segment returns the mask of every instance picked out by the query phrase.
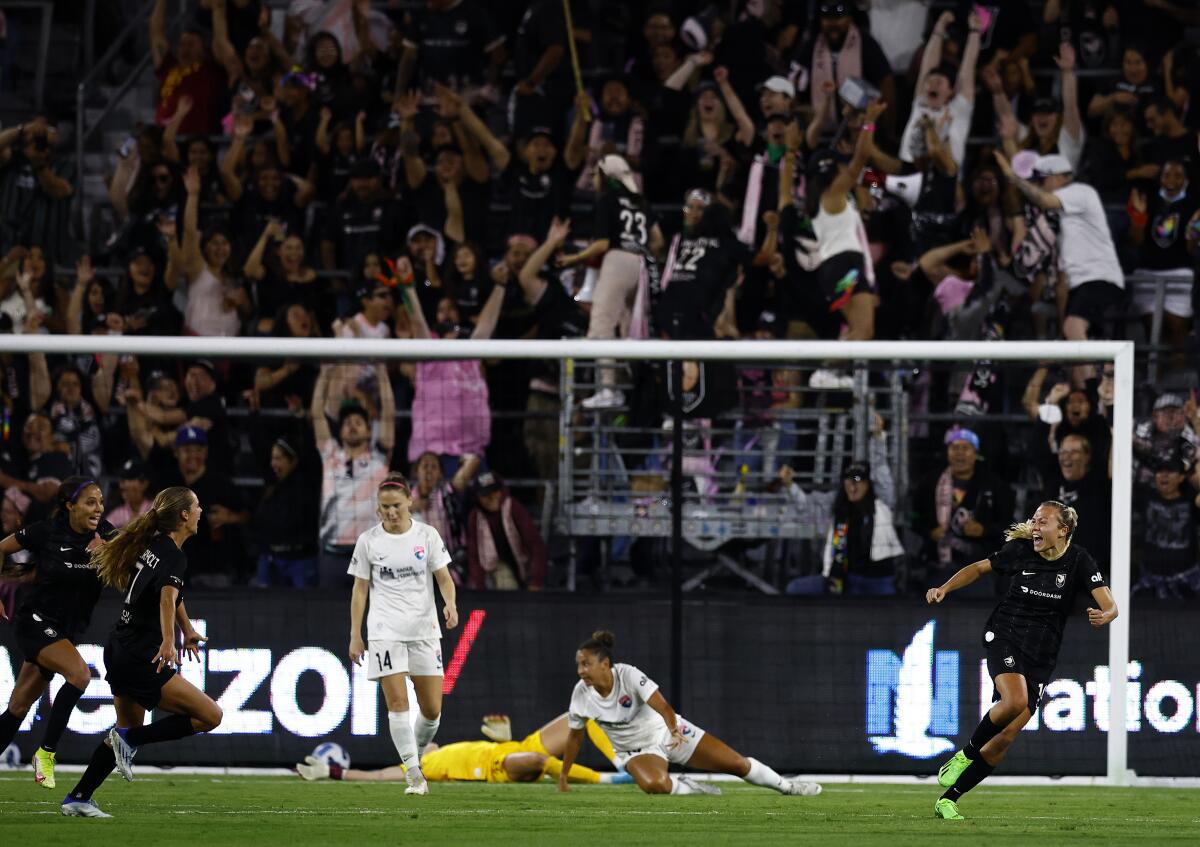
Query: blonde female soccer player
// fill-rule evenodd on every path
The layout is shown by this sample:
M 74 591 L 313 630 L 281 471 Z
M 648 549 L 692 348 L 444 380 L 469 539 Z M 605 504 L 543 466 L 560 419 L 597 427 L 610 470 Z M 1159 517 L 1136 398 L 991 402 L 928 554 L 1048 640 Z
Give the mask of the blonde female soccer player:
M 569 732 L 563 757 L 563 773 L 568 772 L 578 754 L 588 719 L 595 720 L 611 740 L 616 752 L 615 762 L 629 773 L 644 792 L 651 794 L 720 794 L 718 788 L 667 772 L 669 764 L 686 765 L 694 769 L 737 776 L 748 782 L 789 795 L 814 796 L 822 792 L 819 784 L 785 779 L 769 767 L 753 758 L 746 758 L 714 736 L 677 715 L 658 689 L 658 685 L 637 667 L 613 661 L 614 636 L 608 631 L 598 631 L 576 651 L 577 673 L 580 679 L 573 692 L 568 713 Z M 568 791 L 568 780 L 560 774 L 559 791 Z
M 569 733 L 567 715 L 563 714 L 519 741 L 512 741 L 510 721 L 507 716 L 486 716 L 482 731 L 490 740 L 456 742 L 442 747 L 433 744 L 423 752 L 421 763 L 422 772 L 428 781 L 473 781 L 495 783 L 520 782 L 536 782 L 546 775 L 558 778 L 563 771 L 560 758 Z M 406 779 L 403 767 L 395 766 L 374 770 L 343 768 L 308 755 L 305 762 L 296 766 L 297 774 L 308 781 L 327 779 L 350 781 L 374 781 L 397 782 Z M 607 783 L 618 784 L 632 781 L 625 773 L 605 774 L 574 764 L 566 775 L 570 782 L 589 784 Z M 594 721 L 588 721 L 587 735 L 611 763 L 615 755 L 611 743 Z
M 458 625 L 455 587 L 447 566 L 452 561 L 443 540 L 435 529 L 411 518 L 412 490 L 404 476 L 392 473 L 379 485 L 377 513 L 382 522 L 359 536 L 347 572 L 355 578 L 351 601 L 350 660 L 355 663 L 368 662 L 368 678 L 380 682 L 388 708 L 390 734 L 406 770 L 407 794 L 427 795 L 429 787 L 420 767 L 419 752 L 433 740 L 441 720 L 443 670 L 439 626 L 432 585 L 436 579 L 444 602 L 443 614 L 448 630 Z M 420 712 L 414 726 L 410 719 L 405 676 L 411 676 Z M 369 599 L 366 643 L 363 639 L 363 616 Z
M 965 587 L 991 571 L 1011 577 L 1008 592 L 992 612 L 984 627 L 983 642 L 994 687 L 993 703 L 964 748 L 939 768 L 939 784 L 947 790 L 934 804 L 935 817 L 948 820 L 962 820 L 956 801 L 994 771 L 1035 711 L 1056 664 L 1066 622 L 1077 594 L 1089 593 L 1099 607 L 1087 609 L 1089 624 L 1098 628 L 1117 618 L 1117 606 L 1094 559 L 1081 545 L 1071 543 L 1080 519 L 1075 509 L 1055 500 L 1041 503 L 1030 520 L 1014 525 L 1005 534 L 1005 545 L 988 558 L 963 567 L 941 586 L 927 590 L 927 603 L 941 603 L 950 592 Z

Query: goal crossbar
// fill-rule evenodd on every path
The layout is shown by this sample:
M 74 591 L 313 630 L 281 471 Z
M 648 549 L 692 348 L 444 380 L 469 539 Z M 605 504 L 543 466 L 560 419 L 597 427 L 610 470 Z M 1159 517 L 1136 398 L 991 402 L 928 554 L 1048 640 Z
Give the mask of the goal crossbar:
M 279 358 L 405 360 L 538 359 L 697 360 L 818 362 L 829 360 L 958 362 L 967 367 L 978 361 L 1114 362 L 1114 407 L 1112 452 L 1111 590 L 1121 614 L 1109 627 L 1109 730 L 1107 737 L 1106 781 L 1113 785 L 1129 784 L 1126 714 L 1129 653 L 1130 523 L 1132 512 L 1132 458 L 1134 378 L 1134 345 L 1131 341 L 1041 342 L 1019 341 L 835 341 L 643 341 L 557 340 L 319 339 L 121 336 L 28 334 L 0 336 L 0 352 L 67 355 L 122 354 L 147 356 L 270 359 Z

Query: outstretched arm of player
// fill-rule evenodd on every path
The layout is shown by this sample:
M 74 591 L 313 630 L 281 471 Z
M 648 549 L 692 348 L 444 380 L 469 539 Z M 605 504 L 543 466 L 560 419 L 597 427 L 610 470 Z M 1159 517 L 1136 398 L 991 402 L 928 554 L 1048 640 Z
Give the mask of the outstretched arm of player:
M 1088 607 L 1088 614 L 1089 623 L 1093 626 L 1098 628 L 1109 623 L 1118 616 L 1118 609 L 1109 587 L 1103 586 L 1092 590 L 1091 594 L 1101 608 Z
M 678 719 L 673 707 L 666 701 L 660 691 L 655 691 L 645 703 L 661 716 L 671 734 L 671 743 L 667 746 L 672 749 L 682 743 L 683 739 L 678 730 Z
M 444 602 L 444 608 L 443 612 L 447 629 L 452 629 L 456 627 L 458 622 L 458 615 L 456 607 L 456 589 L 449 568 L 442 568 L 433 572 Z
M 564 793 L 569 791 L 568 775 L 580 751 L 585 733 L 585 729 L 570 729 L 566 741 L 562 757 L 562 769 L 559 775 L 558 784 L 558 791 Z
M 982 576 L 992 572 L 992 568 L 990 560 L 985 559 L 963 567 L 941 586 L 929 589 L 926 594 L 927 604 L 941 603 L 950 592 L 967 586 L 973 583 Z
M 349 657 L 352 663 L 360 665 L 365 651 L 365 645 L 362 638 L 362 627 L 369 594 L 369 581 L 360 577 L 356 577 L 352 591 L 350 616 L 351 620 L 351 626 L 349 650 Z

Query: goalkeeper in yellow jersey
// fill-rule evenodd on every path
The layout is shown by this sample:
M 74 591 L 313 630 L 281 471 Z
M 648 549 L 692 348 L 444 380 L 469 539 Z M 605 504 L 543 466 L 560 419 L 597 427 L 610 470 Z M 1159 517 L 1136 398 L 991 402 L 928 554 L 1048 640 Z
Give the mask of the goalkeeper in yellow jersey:
M 518 742 L 512 740 L 510 718 L 502 715 L 486 715 L 480 732 L 490 740 L 451 743 L 443 747 L 432 744 L 422 753 L 421 764 L 424 777 L 430 781 L 476 781 L 494 783 L 519 782 L 535 782 L 546 776 L 558 779 L 562 769 L 561 757 L 568 735 L 567 717 L 564 713 Z M 306 780 L 332 779 L 350 781 L 405 781 L 404 767 L 398 765 L 376 770 L 345 769 L 308 755 L 305 762 L 296 766 L 296 773 Z M 603 774 L 586 767 L 573 765 L 568 775 L 568 781 L 580 783 L 621 783 L 632 781 L 625 773 Z M 600 752 L 611 762 L 614 756 L 612 743 L 594 721 L 588 721 L 587 734 Z

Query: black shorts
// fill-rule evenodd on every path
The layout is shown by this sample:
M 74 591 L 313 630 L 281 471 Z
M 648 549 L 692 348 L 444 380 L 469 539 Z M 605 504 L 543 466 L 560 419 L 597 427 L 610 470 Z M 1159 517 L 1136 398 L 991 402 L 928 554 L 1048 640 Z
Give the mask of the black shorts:
M 1111 282 L 1097 280 L 1084 283 L 1069 291 L 1066 313 L 1067 317 L 1074 316 L 1089 321 L 1089 336 L 1101 329 L 1106 313 L 1121 304 L 1126 296 L 1124 290 Z
M 831 257 L 823 262 L 816 271 L 819 286 L 831 313 L 840 311 L 855 294 L 871 294 L 875 293 L 874 285 L 867 279 L 865 264 L 866 257 L 860 252 L 847 251 Z
M 16 620 L 14 628 L 18 647 L 25 661 L 38 667 L 42 676 L 49 681 L 56 673 L 44 667 L 37 662 L 37 657 L 44 648 L 62 639 L 74 642 L 70 635 L 59 630 L 57 625 L 48 621 L 39 621 L 28 615 L 22 615 Z
M 153 660 L 158 645 L 148 650 L 129 647 L 115 638 L 110 638 L 105 647 L 104 656 L 106 672 L 105 677 L 114 696 L 129 697 L 149 711 L 155 709 L 161 699 L 161 689 L 176 673 L 175 669 L 168 666 L 159 671 Z
M 1053 670 L 1032 664 L 1007 642 L 996 640 L 985 645 L 987 665 L 989 674 L 994 681 L 997 676 L 1007 673 L 1017 673 L 1025 678 L 1027 689 L 1028 707 L 1032 715 L 1036 711 L 1046 685 Z M 994 688 L 992 703 L 1001 700 L 998 688 Z

